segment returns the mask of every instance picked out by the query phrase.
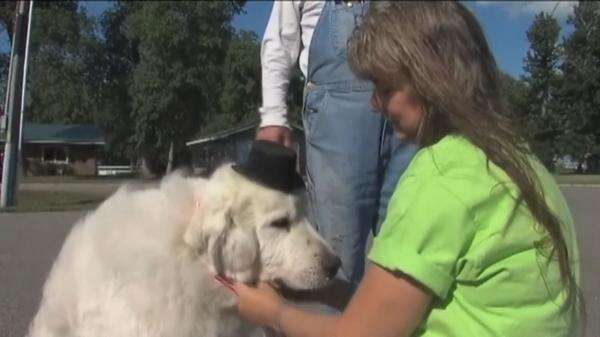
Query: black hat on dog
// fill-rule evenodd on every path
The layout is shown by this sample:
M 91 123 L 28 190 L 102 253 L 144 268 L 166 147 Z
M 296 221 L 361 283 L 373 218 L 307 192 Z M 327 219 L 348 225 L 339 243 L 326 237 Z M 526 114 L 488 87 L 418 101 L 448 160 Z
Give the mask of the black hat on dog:
M 296 171 L 295 167 L 296 163 L 296 152 L 279 143 L 263 140 L 257 140 L 253 142 L 246 162 L 236 164 L 232 166 L 233 169 L 251 180 L 271 188 L 288 193 L 295 189 L 304 188 L 304 183 L 301 177 Z

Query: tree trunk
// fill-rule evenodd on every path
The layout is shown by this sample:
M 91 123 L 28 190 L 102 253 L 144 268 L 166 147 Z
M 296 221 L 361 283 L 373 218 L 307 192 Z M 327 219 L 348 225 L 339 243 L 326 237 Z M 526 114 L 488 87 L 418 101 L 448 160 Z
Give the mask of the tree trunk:
M 150 167 L 148 161 L 148 159 L 144 156 L 138 159 L 138 164 L 137 164 L 140 176 L 144 178 L 154 178 L 155 176 Z
M 168 156 L 168 161 L 166 170 L 166 174 L 168 174 L 172 172 L 173 168 L 174 147 L 174 143 L 172 141 L 170 144 Z

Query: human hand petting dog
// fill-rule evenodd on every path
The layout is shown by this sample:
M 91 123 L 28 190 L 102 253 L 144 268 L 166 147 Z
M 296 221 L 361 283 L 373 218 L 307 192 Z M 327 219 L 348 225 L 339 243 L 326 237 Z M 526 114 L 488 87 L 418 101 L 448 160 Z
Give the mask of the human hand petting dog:
M 274 328 L 272 329 L 279 330 L 279 324 L 281 313 L 286 305 L 284 301 L 270 284 L 264 282 L 260 282 L 257 287 L 248 286 L 241 282 L 238 282 L 218 276 L 214 276 L 216 280 L 226 287 L 236 295 L 238 299 L 238 312 L 244 319 L 254 324 Z

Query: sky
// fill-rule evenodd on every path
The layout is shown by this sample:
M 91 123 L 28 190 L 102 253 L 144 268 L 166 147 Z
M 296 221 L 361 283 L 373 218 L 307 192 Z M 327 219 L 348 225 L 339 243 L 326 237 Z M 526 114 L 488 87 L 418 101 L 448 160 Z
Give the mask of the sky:
M 572 12 L 572 7 L 577 2 L 571 1 L 462 1 L 474 13 L 484 29 L 486 36 L 500 68 L 511 75 L 517 77 L 523 74 L 523 60 L 529 47 L 525 33 L 531 24 L 536 13 L 542 10 L 553 13 L 558 20 L 561 27 L 561 37 L 568 36 L 572 31 L 572 27 L 566 23 L 568 15 Z M 266 0 L 262 1 L 247 1 L 245 8 L 245 13 L 236 16 L 233 21 L 233 26 L 238 29 L 250 30 L 255 32 L 262 37 L 267 23 L 272 5 L 272 1 Z M 113 4 L 109 1 L 81 1 L 82 6 L 92 15 L 98 16 Z M 4 33 L 0 38 L 0 50 L 6 50 L 7 38 Z
M 568 15 L 572 12 L 572 7 L 577 2 L 569 1 L 463 1 L 475 14 L 482 26 L 497 62 L 500 68 L 511 75 L 517 77 L 523 74 L 523 60 L 529 47 L 526 36 L 526 32 L 533 20 L 536 13 L 542 10 L 549 12 L 553 11 L 561 26 L 561 36 L 568 36 L 572 31 L 572 27 L 566 24 Z M 236 28 L 255 31 L 258 35 L 262 36 L 269 17 L 272 1 L 248 1 L 245 7 L 246 13 L 235 18 L 233 23 Z

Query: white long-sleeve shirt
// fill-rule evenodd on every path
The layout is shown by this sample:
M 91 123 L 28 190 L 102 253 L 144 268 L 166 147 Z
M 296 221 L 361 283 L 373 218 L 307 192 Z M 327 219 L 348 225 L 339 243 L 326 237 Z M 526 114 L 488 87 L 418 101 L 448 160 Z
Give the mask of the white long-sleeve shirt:
M 283 126 L 290 127 L 287 115 L 288 111 L 286 101 L 290 74 L 297 61 L 303 74 L 307 76 L 308 53 L 311 40 L 314 30 L 324 5 L 324 1 L 292 0 L 294 1 L 274 1 L 268 24 L 266 28 L 261 47 L 262 83 L 262 89 L 263 103 L 259 110 L 261 118 L 261 127 L 268 126 Z

